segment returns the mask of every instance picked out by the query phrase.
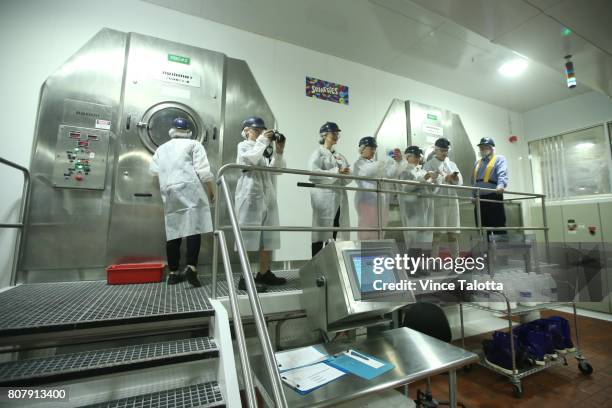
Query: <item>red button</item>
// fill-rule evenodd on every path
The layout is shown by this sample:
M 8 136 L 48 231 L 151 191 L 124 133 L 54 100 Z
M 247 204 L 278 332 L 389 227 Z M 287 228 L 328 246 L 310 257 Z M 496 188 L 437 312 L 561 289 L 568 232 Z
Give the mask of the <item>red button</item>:
M 77 181 L 82 181 L 83 177 L 80 175 L 76 175 L 75 178 Z

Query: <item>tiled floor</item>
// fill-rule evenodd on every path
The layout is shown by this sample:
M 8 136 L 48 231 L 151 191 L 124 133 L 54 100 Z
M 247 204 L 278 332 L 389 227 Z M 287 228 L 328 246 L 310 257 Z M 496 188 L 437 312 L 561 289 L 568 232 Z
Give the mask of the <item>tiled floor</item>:
M 492 408 L 503 407 L 536 407 L 540 408 L 551 407 L 557 408 L 574 407 L 584 408 L 599 407 L 612 407 L 612 322 L 579 316 L 579 324 L 582 350 L 595 372 L 590 376 L 583 375 L 578 369 L 575 359 L 568 359 L 568 366 L 558 366 L 527 377 L 523 381 L 524 396 L 520 399 L 513 398 L 512 387 L 506 378 L 478 365 L 473 367 L 470 372 L 458 372 L 458 399 L 468 407 Z M 447 375 L 439 375 L 432 378 L 434 399 L 445 400 L 448 396 Z M 414 398 L 418 388 L 425 390 L 425 382 L 410 384 L 410 395 Z M 542 315 L 559 315 L 569 319 L 573 326 L 572 315 L 557 311 L 545 311 Z M 476 338 L 470 338 L 469 344 L 475 347 L 488 335 Z

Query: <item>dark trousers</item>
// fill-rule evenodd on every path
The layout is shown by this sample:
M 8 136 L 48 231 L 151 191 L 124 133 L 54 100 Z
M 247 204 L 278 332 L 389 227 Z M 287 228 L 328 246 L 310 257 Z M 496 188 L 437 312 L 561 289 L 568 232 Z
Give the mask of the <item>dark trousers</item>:
M 324 244 L 322 241 L 317 241 L 319 242 L 315 242 L 311 243 L 311 249 L 312 257 L 313 257 L 323 248 Z M 333 221 L 333 226 L 335 227 L 339 227 L 340 209 L 339 207 Z M 333 231 L 333 239 L 336 240 L 337 234 L 338 231 Z
M 178 238 L 173 240 L 167 241 L 166 246 L 168 266 L 170 271 L 176 271 L 179 269 L 180 253 L 180 249 L 182 241 L 182 238 Z M 187 245 L 187 253 L 186 255 L 187 265 L 191 265 L 195 267 L 197 265 L 201 242 L 201 235 L 199 234 L 186 237 Z
M 506 218 L 503 200 L 503 194 L 491 193 L 493 194 L 481 195 L 481 199 L 500 201 L 498 202 L 480 202 L 481 222 L 482 226 L 487 227 L 506 227 Z M 494 234 L 506 234 L 507 230 L 496 230 Z M 478 225 L 477 210 L 475 206 L 474 211 L 476 225 Z M 487 235 L 490 235 L 493 231 L 487 231 Z

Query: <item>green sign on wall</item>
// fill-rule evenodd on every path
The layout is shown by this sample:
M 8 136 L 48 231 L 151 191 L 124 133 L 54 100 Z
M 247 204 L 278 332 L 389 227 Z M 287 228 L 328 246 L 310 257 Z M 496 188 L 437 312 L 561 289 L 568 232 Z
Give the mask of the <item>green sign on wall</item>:
M 190 64 L 190 58 L 188 57 L 172 54 L 168 54 L 168 61 L 175 62 L 188 65 Z

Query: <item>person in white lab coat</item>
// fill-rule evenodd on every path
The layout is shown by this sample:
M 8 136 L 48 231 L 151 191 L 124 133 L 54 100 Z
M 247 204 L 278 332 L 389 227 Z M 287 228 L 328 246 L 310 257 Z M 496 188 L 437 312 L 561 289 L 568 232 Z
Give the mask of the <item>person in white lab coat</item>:
M 450 149 L 450 141 L 445 138 L 439 138 L 435 143 L 434 156 L 424 164 L 423 169 L 437 174 L 436 183 L 440 185 L 463 185 L 463 178 L 456 164 L 447 157 Z M 457 197 L 456 189 L 440 188 L 439 193 L 444 197 L 438 197 L 434 199 L 434 226 L 447 228 L 460 227 L 459 204 L 459 200 L 452 197 Z M 458 234 L 458 230 L 450 229 L 446 231 L 436 231 L 433 235 L 432 256 L 439 256 L 439 252 L 440 244 L 446 244 L 452 257 L 457 258 L 459 254 Z
M 377 147 L 376 138 L 369 136 L 362 138 L 359 142 L 359 149 L 360 157 L 355 163 L 353 167 L 353 173 L 358 176 L 377 178 L 395 178 L 398 172 L 399 167 L 398 165 L 402 158 L 399 150 L 393 152 L 393 159 L 387 156 L 381 160 L 374 160 Z M 387 224 L 388 214 L 388 199 L 387 194 L 383 193 L 379 195 L 375 192 L 365 191 L 356 191 L 355 196 L 355 207 L 358 214 L 358 226 L 366 228 L 371 227 L 378 227 L 378 202 L 381 206 L 381 221 L 383 227 Z M 378 231 L 359 231 L 358 236 L 360 240 L 372 240 L 378 238 Z M 357 186 L 361 188 L 370 188 L 375 189 L 378 184 L 374 181 L 356 180 Z
M 433 201 L 431 197 L 421 197 L 416 195 L 398 194 L 401 222 L 403 227 L 426 227 L 434 225 L 433 214 Z M 438 174 L 436 172 L 423 170 L 422 164 L 423 151 L 417 146 L 409 146 L 405 151 L 405 161 L 400 162 L 400 169 L 398 173 L 398 179 L 416 181 L 426 183 L 433 183 Z M 403 231 L 404 239 L 407 250 L 417 249 L 422 250 L 430 247 L 432 242 L 432 231 Z M 402 191 L 420 194 L 432 194 L 432 189 L 425 186 L 413 185 L 399 185 L 399 189 Z
M 173 122 L 173 126 L 169 131 L 170 140 L 159 147 L 154 154 L 150 166 L 150 172 L 158 177 L 165 216 L 166 245 L 169 273 L 167 284 L 176 284 L 186 279 L 192 285 L 197 287 L 201 286 L 196 270 L 201 242 L 201 234 L 213 231 L 209 201 L 214 201 L 213 177 L 204 147 L 197 141 L 192 139 L 191 125 L 187 119 L 177 117 Z M 187 239 L 187 265 L 182 273 L 178 273 L 182 237 Z M 206 184 L 206 191 L 203 184 Z
M 312 227 L 349 227 L 350 223 L 347 191 L 339 189 L 311 188 Z M 339 140 L 341 130 L 336 123 L 327 122 L 321 126 L 319 133 L 319 147 L 312 153 L 308 162 L 308 170 L 333 174 L 350 174 L 350 166 L 345 157 L 333 148 Z M 323 247 L 324 242 L 338 237 L 342 240 L 348 240 L 350 236 L 349 232 L 325 231 L 313 231 L 311 237 L 311 249 L 313 258 Z M 324 184 L 332 186 L 345 186 L 353 180 L 319 176 L 310 176 L 310 182 L 318 184 Z
M 235 204 L 239 225 L 268 226 L 279 226 L 279 215 L 276 191 L 275 173 L 247 170 L 243 170 L 237 184 L 235 196 Z M 242 134 L 245 139 L 238 144 L 236 163 L 244 165 L 284 168 L 286 166 L 283 154 L 286 140 L 274 140 L 274 130 L 267 130 L 263 119 L 256 117 L 251 117 L 244 120 Z M 247 251 L 259 251 L 259 265 L 260 269 L 255 278 L 257 292 L 265 292 L 267 285 L 281 285 L 287 283 L 285 278 L 275 276 L 270 269 L 270 261 L 271 251 L 280 248 L 280 231 L 242 231 L 242 237 Z M 238 288 L 242 290 L 246 290 L 245 280 L 241 277 Z

